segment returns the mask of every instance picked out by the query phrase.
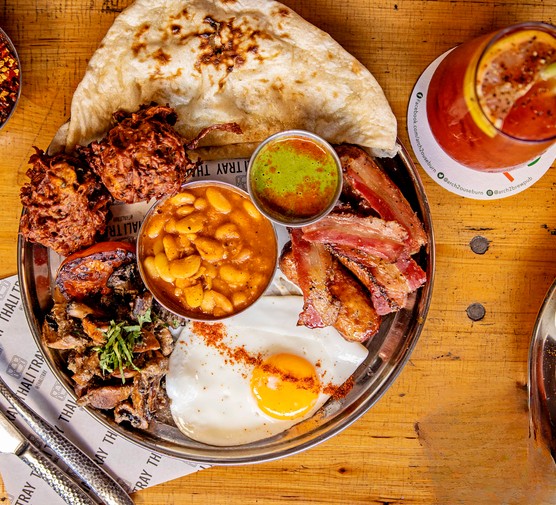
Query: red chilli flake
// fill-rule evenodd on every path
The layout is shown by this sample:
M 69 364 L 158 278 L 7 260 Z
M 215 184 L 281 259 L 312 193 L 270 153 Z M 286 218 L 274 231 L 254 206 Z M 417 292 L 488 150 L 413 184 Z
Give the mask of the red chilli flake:
M 0 33 L 0 127 L 4 124 L 15 105 L 18 95 L 20 83 L 20 71 L 17 59 L 11 49 L 6 39 Z
M 226 327 L 221 323 L 214 323 L 192 322 L 192 332 L 199 337 L 203 339 L 206 345 L 215 349 L 231 364 L 243 364 L 252 366 L 256 366 L 261 364 L 263 360 L 262 356 L 258 354 L 254 356 L 250 354 L 243 346 L 237 347 L 229 347 L 223 339 L 227 336 Z
M 318 394 L 319 390 L 335 399 L 340 399 L 346 396 L 353 387 L 353 379 L 349 378 L 344 384 L 337 386 L 331 383 L 322 386 L 312 378 L 298 378 L 285 373 L 270 365 L 264 364 L 264 357 L 260 354 L 252 355 L 243 346 L 231 347 L 223 340 L 227 335 L 226 326 L 222 323 L 206 323 L 205 322 L 192 322 L 192 332 L 199 337 L 203 339 L 206 345 L 215 349 L 231 364 L 241 364 L 255 367 L 259 366 L 268 373 L 276 376 L 280 376 L 282 380 L 297 383 L 303 388 L 309 390 L 313 390 Z M 321 367 L 320 360 L 315 366 Z

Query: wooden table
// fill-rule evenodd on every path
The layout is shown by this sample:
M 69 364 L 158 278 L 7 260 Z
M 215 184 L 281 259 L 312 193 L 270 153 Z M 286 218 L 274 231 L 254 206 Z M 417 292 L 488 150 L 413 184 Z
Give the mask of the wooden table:
M 413 355 L 394 385 L 368 413 L 340 435 L 302 454 L 256 466 L 213 468 L 136 493 L 133 498 L 141 504 L 237 504 L 330 503 L 353 504 L 556 504 L 555 468 L 545 459 L 539 458 L 529 442 L 527 400 L 527 367 L 530 338 L 537 312 L 556 273 L 556 182 L 553 166 L 541 180 L 524 192 L 506 199 L 484 202 L 457 197 L 436 184 L 420 169 L 431 207 L 436 236 L 437 261 L 434 294 L 426 325 Z M 67 119 L 71 97 L 89 58 L 113 20 L 130 0 L 4 0 L 0 5 L 0 24 L 12 37 L 19 50 L 25 79 L 20 105 L 8 126 L 0 134 L 0 276 L 16 274 L 16 239 L 20 212 L 19 193 L 33 145 L 45 148 L 61 123 Z M 369 68 L 383 88 L 399 121 L 399 136 L 407 146 L 406 111 L 411 88 L 424 68 L 441 52 L 469 38 L 518 21 L 531 20 L 556 21 L 556 0 L 534 2 L 481 0 L 448 1 L 400 0 L 348 0 L 344 2 L 285 0 L 287 4 L 311 22 L 325 30 Z M 483 320 L 474 323 L 466 314 L 467 307 L 477 301 L 487 309 Z M 473 254 L 469 242 L 479 234 L 489 241 L 489 250 L 483 255 Z

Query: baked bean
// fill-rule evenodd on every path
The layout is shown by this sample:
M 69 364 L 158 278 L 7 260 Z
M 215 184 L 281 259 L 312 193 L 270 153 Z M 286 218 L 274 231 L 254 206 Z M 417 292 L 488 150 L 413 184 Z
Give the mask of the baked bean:
M 246 284 L 249 280 L 250 276 L 249 272 L 244 270 L 240 270 L 231 265 L 225 264 L 220 267 L 219 272 L 220 277 L 226 282 L 234 286 L 242 286 Z
M 228 199 L 217 189 L 211 187 L 207 189 L 206 193 L 206 197 L 208 202 L 214 209 L 223 214 L 227 214 L 231 212 L 232 206 Z
M 194 276 L 187 278 L 176 278 L 174 284 L 183 291 L 187 288 L 192 286 L 196 284 L 198 281 L 195 275 Z
M 232 302 L 235 308 L 242 305 L 246 302 L 247 298 L 247 294 L 246 293 L 241 291 L 237 291 L 232 294 Z
M 196 209 L 193 205 L 185 205 L 177 208 L 176 213 L 176 215 L 180 217 L 184 217 L 189 215 L 193 213 Z
M 214 292 L 210 289 L 204 291 L 203 295 L 203 299 L 201 303 L 200 307 L 202 311 L 209 314 L 213 313 L 216 304 L 214 296 Z
M 176 218 L 172 216 L 166 223 L 164 227 L 164 231 L 168 233 L 176 233 L 176 227 L 175 229 L 176 222 Z
M 225 223 L 217 228 L 215 232 L 215 239 L 222 241 L 232 239 L 239 239 L 240 235 L 236 225 L 233 223 Z
M 189 239 L 187 235 L 181 234 L 176 235 L 176 239 L 179 245 L 180 249 L 185 255 L 190 254 L 194 251 L 193 246 L 190 239 Z
M 233 212 L 230 216 L 230 220 L 234 223 L 243 231 L 250 226 L 252 220 L 250 220 L 247 213 L 240 210 L 238 210 Z
M 153 290 L 165 302 L 164 296 L 173 302 L 164 305 L 184 307 L 184 314 L 194 318 L 216 318 L 232 314 L 246 307 L 262 294 L 274 272 L 277 256 L 275 235 L 271 222 L 264 218 L 244 194 L 224 185 L 212 186 L 206 183 L 191 186 L 188 190 L 174 195 L 160 205 L 149 218 L 154 222 L 146 222 L 142 233 L 139 252 L 144 274 L 154 284 Z
M 211 279 L 211 289 L 213 289 L 222 293 L 230 293 L 230 285 L 218 276 L 215 276 L 215 277 Z
M 163 228 L 166 223 L 166 217 L 162 215 L 155 215 L 151 221 L 147 230 L 147 235 L 151 238 L 155 238 L 159 235 Z
M 191 286 L 184 288 L 183 292 L 187 305 L 192 308 L 199 308 L 203 300 L 204 291 L 201 283 L 197 281 L 197 283 Z
M 219 307 L 226 313 L 230 313 L 234 311 L 234 307 L 231 301 L 224 295 L 218 291 L 212 290 L 213 296 L 215 302 L 215 306 Z
M 262 215 L 251 201 L 247 200 L 246 199 L 243 203 L 243 207 L 245 210 L 253 219 L 258 220 L 262 218 L 263 217 Z
M 194 202 L 194 208 L 197 210 L 201 210 L 199 211 L 205 210 L 208 204 L 206 199 L 204 198 L 198 197 Z
M 260 285 L 261 287 L 265 281 L 265 280 L 264 276 L 259 273 L 255 273 L 251 278 L 251 286 L 255 289 L 259 289 Z
M 243 248 L 233 257 L 234 262 L 242 263 L 252 258 L 252 253 L 251 249 Z
M 163 237 L 158 237 L 153 243 L 153 249 L 152 251 L 153 255 L 157 255 L 159 253 L 164 251 Z
M 169 267 L 169 263 L 167 258 L 164 252 L 159 252 L 154 258 L 154 263 L 158 272 L 159 276 L 165 281 L 171 283 L 175 280 L 175 277 L 171 275 Z
M 216 266 L 212 264 L 207 262 L 208 263 L 203 263 L 203 267 L 205 268 L 204 275 L 211 278 L 215 278 L 216 277 L 218 272 Z
M 153 278 L 158 279 L 160 276 L 157 268 L 154 261 L 154 256 L 149 256 L 147 257 L 146 257 L 143 263 L 144 266 L 148 275 Z
M 204 225 L 204 217 L 200 214 L 192 214 L 177 221 L 175 227 L 176 231 L 181 234 L 193 234 L 198 232 L 202 230 Z
M 220 241 L 213 239 L 205 237 L 199 237 L 193 242 L 203 260 L 210 262 L 215 262 L 219 261 L 223 259 L 225 255 L 225 249 L 223 245 Z
M 189 205 L 193 204 L 196 198 L 192 193 L 186 192 L 180 192 L 173 196 L 168 200 L 171 205 L 180 206 L 185 205 Z
M 178 258 L 180 254 L 176 238 L 169 234 L 163 236 L 162 242 L 164 251 L 168 260 L 172 261 Z
M 177 259 L 170 261 L 169 266 L 169 271 L 171 275 L 175 278 L 188 278 L 194 276 L 198 272 L 201 265 L 201 257 L 196 255 L 191 255 L 193 256 L 188 256 L 182 259 Z

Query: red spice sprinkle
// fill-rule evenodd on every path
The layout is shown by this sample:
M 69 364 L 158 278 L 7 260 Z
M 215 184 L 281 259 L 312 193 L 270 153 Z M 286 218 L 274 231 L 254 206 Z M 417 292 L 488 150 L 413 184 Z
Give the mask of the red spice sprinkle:
M 313 392 L 316 394 L 320 393 L 321 387 L 318 378 L 314 376 L 308 377 L 298 377 L 289 373 L 286 373 L 282 370 L 274 366 L 267 363 L 263 363 L 260 368 L 268 375 L 278 377 L 284 382 L 290 382 L 296 384 L 297 388 Z
M 337 386 L 330 384 L 324 388 L 323 392 L 331 396 L 336 400 L 343 398 L 350 392 L 354 385 L 353 377 L 349 377 L 341 386 Z
M 7 120 L 16 102 L 20 84 L 20 71 L 17 59 L 14 54 L 8 42 L 4 36 L 0 33 L 0 127 Z
M 231 364 L 241 364 L 254 367 L 258 366 L 270 375 L 278 376 L 285 382 L 294 382 L 298 384 L 300 388 L 313 391 L 318 394 L 321 390 L 324 394 L 331 396 L 335 399 L 340 399 L 346 396 L 353 387 L 353 379 L 350 377 L 344 384 L 337 386 L 331 383 L 321 386 L 319 380 L 315 377 L 308 377 L 300 378 L 282 371 L 274 366 L 264 362 L 262 354 L 251 355 L 244 346 L 230 347 L 224 340 L 228 335 L 224 323 L 209 323 L 194 321 L 191 329 L 194 334 L 203 339 L 206 345 L 215 349 Z M 320 361 L 315 365 L 318 367 L 322 366 Z
M 226 328 L 223 323 L 214 323 L 192 322 L 192 332 L 203 339 L 206 345 L 219 351 L 221 355 L 225 357 L 231 364 L 242 364 L 254 366 L 262 364 L 263 359 L 260 354 L 253 356 L 243 347 L 232 348 L 225 343 L 224 339 L 227 335 Z

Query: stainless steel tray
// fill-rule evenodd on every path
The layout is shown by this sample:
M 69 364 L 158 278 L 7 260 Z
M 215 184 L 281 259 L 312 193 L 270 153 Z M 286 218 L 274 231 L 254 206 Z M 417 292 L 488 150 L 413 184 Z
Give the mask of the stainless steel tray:
M 432 293 L 435 267 L 434 238 L 429 206 L 419 175 L 405 148 L 401 146 L 400 153 L 393 158 L 385 158 L 378 160 L 404 194 L 423 222 L 428 238 L 428 244 L 415 259 L 427 273 L 427 283 L 411 296 L 406 308 L 385 318 L 377 335 L 367 345 L 370 354 L 354 375 L 354 387 L 348 395 L 341 399 L 330 399 L 312 418 L 298 424 L 283 434 L 259 442 L 233 447 L 216 447 L 196 442 L 186 437 L 172 424 L 154 422 L 148 431 L 140 431 L 116 424 L 109 416 L 100 411 L 88 408 L 89 413 L 113 431 L 132 442 L 166 455 L 198 463 L 225 465 L 245 464 L 272 460 L 299 452 L 322 442 L 350 425 L 376 403 L 392 384 L 406 363 L 417 342 L 426 318 Z M 18 244 L 19 279 L 21 287 L 25 312 L 36 344 L 45 356 L 52 371 L 74 399 L 75 397 L 69 376 L 57 352 L 44 346 L 41 337 L 42 320 L 52 304 L 50 287 L 60 259 L 42 246 L 27 242 L 20 236 Z
M 550 451 L 552 457 L 556 462 L 556 279 L 546 295 L 537 317 L 531 340 L 529 355 L 529 380 L 528 384 L 529 396 L 529 406 L 531 433 L 534 439 Z

